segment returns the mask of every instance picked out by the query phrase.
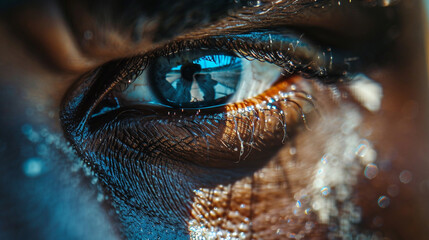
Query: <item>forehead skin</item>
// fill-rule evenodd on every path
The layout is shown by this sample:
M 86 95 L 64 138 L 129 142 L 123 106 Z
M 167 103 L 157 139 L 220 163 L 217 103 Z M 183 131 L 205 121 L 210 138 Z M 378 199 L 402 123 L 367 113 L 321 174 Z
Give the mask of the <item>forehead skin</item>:
M 206 1 L 193 1 L 198 4 L 192 8 L 174 5 L 176 1 L 144 1 L 143 5 L 148 4 L 154 8 L 146 11 L 144 7 L 113 11 L 107 5 L 115 3 L 87 4 L 73 1 L 57 3 L 52 1 L 46 1 L 39 3 L 22 3 L 3 11 L 0 26 L 0 100 L 0 151 L 2 155 L 0 173 L 0 201 L 0 239 L 38 238 L 43 239 L 57 239 L 66 236 L 71 239 L 116 239 L 120 237 L 115 215 L 107 201 L 102 201 L 96 182 L 81 166 L 80 161 L 73 154 L 63 138 L 58 115 L 60 103 L 66 91 L 79 75 L 110 60 L 147 51 L 169 40 L 210 35 L 214 30 L 231 26 L 230 31 L 243 31 L 256 26 L 262 28 L 280 19 L 285 22 L 281 25 L 303 25 L 318 24 L 327 29 L 336 21 L 338 29 L 346 29 L 335 18 L 330 10 L 322 10 L 315 6 L 302 6 L 303 1 L 281 1 L 266 15 L 246 15 L 246 11 L 258 11 L 258 8 L 242 8 L 247 2 L 235 6 L 227 1 L 217 1 L 215 7 Z M 394 239 L 419 239 L 427 234 L 425 223 L 428 214 L 425 202 L 428 192 L 425 173 L 428 168 L 425 158 L 427 154 L 426 96 L 427 84 L 421 32 L 417 26 L 421 26 L 418 1 L 410 1 L 402 5 L 400 34 L 395 51 L 395 59 L 370 73 L 370 77 L 382 84 L 384 93 L 382 109 L 376 114 L 358 110 L 362 116 L 362 125 L 374 129 L 369 140 L 376 146 L 378 161 L 390 160 L 389 167 L 383 168 L 374 180 L 368 181 L 360 172 L 353 195 L 353 202 L 362 208 L 363 229 L 387 232 Z M 332 120 L 321 127 L 327 132 L 306 133 L 299 136 L 297 150 L 302 161 L 289 169 L 291 192 L 295 193 L 309 184 L 316 163 L 305 159 L 317 159 L 323 150 L 313 146 L 322 146 L 328 135 L 334 137 L 336 133 L 335 124 L 340 124 L 345 116 L 352 113 L 333 106 L 326 110 Z M 270 165 L 258 172 L 260 188 L 257 204 L 254 231 L 265 232 L 271 219 L 276 223 L 286 216 L 281 211 L 294 205 L 296 201 L 291 193 L 273 192 L 267 188 L 270 179 L 261 177 L 261 172 L 276 180 L 283 173 L 273 172 Z M 240 203 L 248 204 L 250 179 L 243 179 L 228 188 L 235 188 L 233 192 L 234 210 L 243 210 L 237 215 L 225 217 L 243 222 L 248 215 L 247 208 L 240 209 Z M 170 23 L 177 18 L 169 17 L 190 12 L 196 9 L 207 9 L 210 14 L 199 16 L 202 21 Z M 384 210 L 376 205 L 379 195 L 387 195 L 388 187 L 394 185 L 399 188 L 399 195 L 392 197 L 390 207 Z M 294 224 L 272 225 L 288 233 L 298 233 L 305 222 L 299 217 Z M 404 169 L 413 173 L 413 181 L 408 184 L 400 183 L 398 176 Z M 193 209 L 199 209 L 195 203 L 216 204 L 205 201 L 207 197 L 202 194 L 193 199 Z M 314 237 L 325 238 L 326 228 L 321 224 L 320 229 L 312 233 Z M 285 148 L 279 155 L 278 159 L 289 159 L 289 149 Z M 29 165 L 36 176 L 28 176 Z M 377 223 L 376 219 L 382 219 L 382 227 Z M 221 190 L 226 186 L 216 186 Z M 208 189 L 200 189 L 203 194 Z

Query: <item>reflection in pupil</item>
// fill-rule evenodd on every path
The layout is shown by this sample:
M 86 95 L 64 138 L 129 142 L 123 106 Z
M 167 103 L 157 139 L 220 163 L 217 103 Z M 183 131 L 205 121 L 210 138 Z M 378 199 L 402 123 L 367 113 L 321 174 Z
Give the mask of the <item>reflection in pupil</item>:
M 192 82 L 193 80 L 193 75 L 197 72 L 201 71 L 201 67 L 199 64 L 195 64 L 191 63 L 192 64 L 186 64 L 181 67 L 180 72 L 181 70 L 181 75 L 183 80 Z
M 177 99 L 182 98 L 180 102 L 189 102 L 192 100 L 191 97 L 191 89 L 193 82 L 194 78 L 194 74 L 199 71 L 201 71 L 201 66 L 198 64 L 188 63 L 190 64 L 183 64 L 180 70 L 181 74 L 181 77 L 177 83 L 176 92 Z
M 204 100 L 206 101 L 210 101 L 214 100 L 215 94 L 214 86 L 218 83 L 212 79 L 211 74 L 196 74 L 195 77 L 199 86 L 201 89 L 204 95 Z
M 159 95 L 169 105 L 184 108 L 190 108 L 207 107 L 225 104 L 230 97 L 234 94 L 242 76 L 242 61 L 240 58 L 226 55 L 209 55 L 194 59 L 193 61 L 183 60 L 183 58 L 171 59 L 168 61 L 159 61 L 157 66 L 152 69 L 156 71 L 154 84 Z

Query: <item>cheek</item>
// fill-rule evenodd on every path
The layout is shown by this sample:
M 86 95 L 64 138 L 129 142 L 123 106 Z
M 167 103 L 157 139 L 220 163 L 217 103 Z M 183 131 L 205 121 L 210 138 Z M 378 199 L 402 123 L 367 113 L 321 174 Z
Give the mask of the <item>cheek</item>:
M 400 236 L 412 236 L 417 239 L 423 235 L 424 223 L 418 219 L 426 219 L 425 213 L 427 209 L 421 202 L 427 191 L 425 176 L 427 167 L 425 160 L 427 143 L 424 105 L 418 90 L 419 82 L 405 82 L 397 80 L 407 77 L 408 73 L 389 70 L 371 74 L 383 87 L 383 95 L 380 110 L 371 112 L 365 105 L 368 100 L 358 98 L 350 92 L 346 95 L 327 89 L 321 91 L 315 96 L 321 117 L 309 124 L 310 130 L 301 132 L 290 141 L 260 170 L 231 184 L 221 185 L 211 188 L 199 188 L 195 190 L 191 210 L 191 220 L 187 223 L 191 236 L 212 236 L 215 232 L 218 236 L 247 237 L 296 237 L 313 238 L 330 236 L 343 237 L 351 232 L 360 232 L 364 229 L 383 232 L 383 236 L 391 237 Z
M 375 230 L 383 231 L 385 236 L 393 238 L 400 236 L 404 238 L 419 239 L 426 235 L 425 226 L 428 211 L 427 204 L 427 188 L 425 183 L 427 178 L 427 146 L 428 142 L 427 133 L 427 106 L 425 98 L 422 94 L 422 86 L 427 85 L 422 77 L 418 63 L 394 70 L 390 69 L 379 75 L 378 79 L 384 87 L 384 100 L 380 111 L 376 114 L 367 116 L 362 124 L 367 129 L 371 129 L 371 135 L 367 137 L 371 140 L 376 151 L 376 161 L 374 166 L 367 166 L 364 173 L 360 178 L 356 191 L 359 195 L 358 204 L 362 206 L 362 213 L 364 217 L 364 224 Z M 375 166 L 377 170 L 375 175 L 371 173 Z M 404 79 L 413 79 L 416 81 L 404 81 Z
M 90 171 L 82 168 L 81 160 L 75 155 L 73 150 L 63 137 L 58 121 L 57 108 L 51 95 L 43 90 L 42 85 L 49 86 L 50 82 L 31 82 L 35 79 L 39 80 L 50 76 L 33 74 L 29 79 L 28 73 L 24 71 L 23 76 L 15 77 L 6 76 L 9 70 L 0 69 L 1 88 L 0 93 L 0 111 L 1 115 L 0 150 L 2 155 L 0 172 L 1 178 L 0 190 L 2 197 L 0 204 L 2 211 L 2 236 L 9 238 L 40 239 L 61 238 L 65 236 L 78 239 L 91 238 L 116 239 L 119 235 L 111 225 L 110 216 L 100 203 L 103 199 L 99 190 L 94 183 L 94 177 L 89 175 Z M 4 82 L 5 78 L 11 82 Z

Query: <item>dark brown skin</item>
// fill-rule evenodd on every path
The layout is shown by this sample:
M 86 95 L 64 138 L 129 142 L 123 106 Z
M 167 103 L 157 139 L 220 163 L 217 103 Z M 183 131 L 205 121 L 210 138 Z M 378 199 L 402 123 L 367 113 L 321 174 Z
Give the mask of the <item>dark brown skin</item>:
M 386 8 L 373 7 L 366 3 L 327 4 L 325 8 L 280 2 L 260 15 L 262 7 L 237 7 L 229 13 L 217 5 L 205 8 L 206 2 L 192 3 L 185 7 L 166 1 L 164 6 L 149 1 L 133 5 L 104 3 L 91 5 L 77 1 L 60 2 L 47 1 L 38 3 L 29 2 L 4 7 L 0 23 L 0 80 L 2 86 L 0 148 L 1 158 L 0 205 L 0 239 L 110 239 L 195 238 L 201 236 L 234 237 L 248 239 L 339 239 L 360 234 L 390 239 L 424 239 L 428 235 L 428 166 L 427 71 L 425 62 L 421 5 L 419 1 L 405 1 Z M 190 149 L 180 149 L 174 154 L 165 154 L 159 164 L 139 143 L 136 147 L 142 155 L 131 157 L 113 147 L 116 140 L 130 144 L 136 139 L 123 136 L 123 128 L 114 128 L 111 132 L 85 135 L 76 128 L 80 119 L 66 119 L 73 107 L 70 103 L 85 87 L 86 74 L 111 61 L 146 53 L 173 41 L 184 41 L 252 31 L 268 28 L 294 29 L 315 42 L 363 52 L 361 45 L 372 45 L 378 54 L 362 71 L 383 88 L 382 104 L 378 111 L 369 111 L 350 91 L 347 84 L 330 85 L 300 76 L 286 78 L 259 98 L 226 106 L 223 111 L 236 110 L 255 103 L 267 96 L 272 97 L 279 91 L 293 91 L 291 85 L 314 96 L 316 107 L 297 97 L 291 97 L 302 107 L 307 107 L 305 124 L 296 108 L 287 106 L 290 115 L 287 121 L 290 137 L 282 143 L 283 132 L 264 136 L 258 151 L 253 149 L 249 158 L 237 162 L 237 153 L 214 141 L 221 139 L 235 146 L 237 136 L 232 118 L 223 125 L 218 126 L 212 145 L 222 153 L 214 153 L 209 164 L 202 159 L 204 145 L 185 143 Z M 326 154 L 340 159 L 350 157 L 353 161 L 331 165 L 334 158 L 328 158 L 328 177 L 322 178 L 325 184 L 331 180 L 330 191 L 325 197 L 315 186 L 321 158 Z M 378 167 L 379 173 L 372 179 L 365 176 L 366 158 L 353 155 L 362 139 L 377 153 L 373 163 Z M 26 163 L 34 155 L 44 160 L 43 171 L 35 176 L 24 175 Z M 139 115 L 132 118 L 144 134 L 164 126 L 156 119 L 151 122 Z M 23 128 L 29 124 L 36 133 L 45 127 L 49 133 L 40 140 L 32 140 Z M 171 135 L 187 139 L 176 119 L 160 115 L 174 124 Z M 170 136 L 166 132 L 153 147 L 167 152 L 176 148 L 165 145 Z M 99 179 L 81 169 L 71 170 L 83 160 Z M 100 147 L 117 150 L 111 162 L 103 159 L 107 154 Z M 399 176 L 406 169 L 413 175 L 411 181 L 404 183 Z M 390 198 L 390 204 L 380 207 L 377 201 L 382 194 Z M 317 207 L 317 199 L 334 205 Z M 208 9 L 200 15 L 193 13 L 194 9 Z M 150 128 L 137 121 L 154 123 Z M 104 118 L 96 123 L 109 126 Z M 47 139 L 54 135 L 58 145 Z M 128 162 L 141 162 L 138 168 Z M 354 125 L 352 116 L 361 119 Z M 66 142 L 73 144 L 73 154 L 68 146 Z M 341 197 L 341 188 L 349 193 Z M 342 94 L 336 97 L 335 88 Z M 86 110 L 91 104 L 82 104 Z M 246 127 L 238 127 L 244 133 Z M 340 220 L 348 220 L 342 226 Z

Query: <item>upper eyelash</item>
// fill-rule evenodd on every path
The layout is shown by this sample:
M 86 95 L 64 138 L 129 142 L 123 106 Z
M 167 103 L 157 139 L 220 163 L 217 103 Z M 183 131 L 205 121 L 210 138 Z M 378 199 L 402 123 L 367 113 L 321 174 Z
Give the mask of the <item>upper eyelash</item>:
M 315 59 L 305 59 L 310 61 L 306 64 L 302 64 L 303 58 L 296 56 L 296 44 L 294 47 L 292 42 L 283 41 L 279 41 L 268 43 L 258 37 L 262 33 L 252 36 L 244 35 L 221 36 L 189 41 L 179 42 L 168 45 L 161 49 L 159 52 L 155 51 L 151 57 L 163 56 L 166 57 L 173 55 L 182 51 L 203 49 L 203 50 L 207 49 L 232 52 L 241 57 L 251 60 L 255 59 L 260 61 L 264 61 L 275 64 L 283 68 L 290 73 L 302 72 L 314 76 L 323 77 L 327 76 L 328 71 L 323 69 L 309 69 L 308 66 L 313 63 Z M 291 47 L 282 49 L 278 49 L 273 45 L 276 43 L 282 43 L 287 46 L 289 43 Z M 299 42 L 301 38 L 296 40 Z
M 176 41 L 165 45 L 146 54 L 131 58 L 131 65 L 125 64 L 126 71 L 130 73 L 119 82 L 119 89 L 123 89 L 141 74 L 150 63 L 154 59 L 158 57 L 171 57 L 182 52 L 196 50 L 208 50 L 228 52 L 250 60 L 255 60 L 264 61 L 275 64 L 283 68 L 286 73 L 291 74 L 300 74 L 307 78 L 315 78 L 325 83 L 335 83 L 349 79 L 348 74 L 354 71 L 350 66 L 349 60 L 354 61 L 359 59 L 355 57 L 341 57 L 329 47 L 323 47 L 309 43 L 304 38 L 293 33 L 254 32 L 246 34 L 222 36 L 217 36 L 201 39 L 182 41 Z M 307 56 L 302 52 L 307 50 Z M 133 70 L 129 71 L 132 66 Z

